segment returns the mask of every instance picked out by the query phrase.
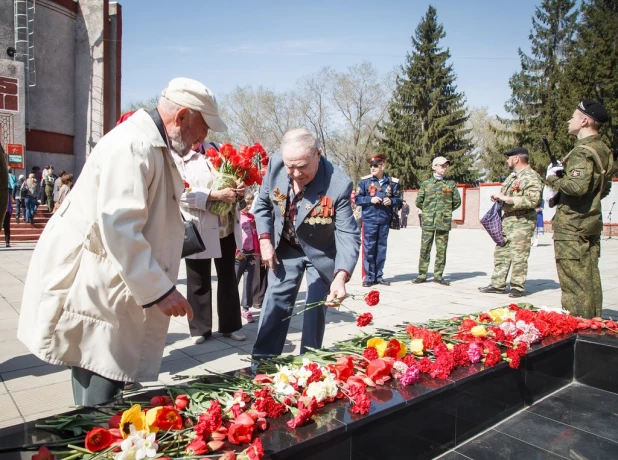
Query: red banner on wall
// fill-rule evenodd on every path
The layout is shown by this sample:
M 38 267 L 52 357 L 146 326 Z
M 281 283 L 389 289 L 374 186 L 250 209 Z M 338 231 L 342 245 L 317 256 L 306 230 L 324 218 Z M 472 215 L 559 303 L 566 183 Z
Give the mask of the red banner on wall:
M 13 168 L 20 169 L 25 169 L 25 159 L 24 146 L 21 144 L 7 144 L 7 152 L 6 150 L 8 166 Z

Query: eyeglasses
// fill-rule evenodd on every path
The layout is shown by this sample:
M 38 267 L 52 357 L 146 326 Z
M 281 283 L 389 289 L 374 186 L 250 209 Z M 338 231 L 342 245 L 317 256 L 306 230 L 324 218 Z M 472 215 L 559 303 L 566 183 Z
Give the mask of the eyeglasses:
M 376 168 L 378 167 L 382 165 L 380 164 L 370 164 L 370 168 Z

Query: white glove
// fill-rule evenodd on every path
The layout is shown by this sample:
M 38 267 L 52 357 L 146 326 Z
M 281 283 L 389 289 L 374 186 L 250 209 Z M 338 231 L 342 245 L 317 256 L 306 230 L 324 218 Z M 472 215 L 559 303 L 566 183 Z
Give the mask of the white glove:
M 549 178 L 551 176 L 557 176 L 561 177 L 561 176 L 560 172 L 564 172 L 564 167 L 561 165 L 557 166 L 552 166 L 548 167 L 547 171 L 546 178 Z

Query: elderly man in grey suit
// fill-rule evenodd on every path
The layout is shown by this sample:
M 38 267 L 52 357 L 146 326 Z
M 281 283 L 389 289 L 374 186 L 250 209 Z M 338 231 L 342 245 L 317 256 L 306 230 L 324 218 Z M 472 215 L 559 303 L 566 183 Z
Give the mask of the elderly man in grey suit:
M 325 300 L 327 304 L 305 311 L 301 343 L 301 354 L 309 348 L 321 348 L 324 332 L 327 306 L 335 306 L 346 297 L 346 283 L 349 279 L 358 259 L 360 243 L 360 234 L 351 206 L 352 181 L 342 171 L 322 156 L 315 135 L 306 129 L 295 129 L 286 133 L 282 141 L 280 152 L 272 157 L 256 203 L 255 214 L 262 259 L 270 269 L 267 290 L 259 324 L 258 335 L 253 350 L 254 359 L 278 355 L 282 352 L 290 321 L 285 319 L 291 315 L 303 276 L 307 275 L 307 291 L 305 303 L 310 304 Z

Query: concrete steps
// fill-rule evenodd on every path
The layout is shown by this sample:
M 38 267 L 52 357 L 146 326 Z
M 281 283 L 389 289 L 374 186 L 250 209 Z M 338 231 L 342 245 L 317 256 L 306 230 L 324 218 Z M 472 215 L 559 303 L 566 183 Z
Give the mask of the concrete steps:
M 15 203 L 13 203 L 13 213 L 11 217 L 10 229 L 11 231 L 11 242 L 37 242 L 52 214 L 46 205 L 39 205 L 35 214 L 33 225 L 25 221 L 24 210 L 22 207 L 22 213 L 18 224 L 15 217 L 16 215 Z

